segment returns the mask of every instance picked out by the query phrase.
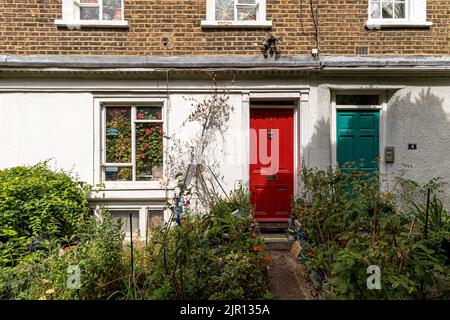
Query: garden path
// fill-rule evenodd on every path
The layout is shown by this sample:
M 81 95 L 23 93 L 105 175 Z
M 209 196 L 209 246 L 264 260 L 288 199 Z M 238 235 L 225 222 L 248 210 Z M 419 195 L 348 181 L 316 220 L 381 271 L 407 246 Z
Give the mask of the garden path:
M 269 267 L 269 288 L 275 300 L 311 300 L 316 299 L 315 291 L 307 280 L 307 276 L 295 259 L 289 251 L 277 251 L 273 250 L 271 253 L 272 258 Z

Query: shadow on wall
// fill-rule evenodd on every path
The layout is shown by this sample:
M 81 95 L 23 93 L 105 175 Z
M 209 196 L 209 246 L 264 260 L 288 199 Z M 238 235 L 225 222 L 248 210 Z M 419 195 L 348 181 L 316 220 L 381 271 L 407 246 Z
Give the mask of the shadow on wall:
M 388 130 L 387 135 L 388 144 L 396 147 L 396 162 L 389 167 L 389 172 L 396 173 L 404 163 L 412 167 L 407 172 L 406 177 L 423 183 L 434 177 L 440 177 L 446 182 L 450 184 L 450 95 L 446 87 L 438 88 L 409 88 L 398 91 L 391 98 L 388 103 Z M 446 185 L 445 200 L 446 207 L 450 209 L 450 185 Z M 417 144 L 417 150 L 408 150 L 408 144 Z

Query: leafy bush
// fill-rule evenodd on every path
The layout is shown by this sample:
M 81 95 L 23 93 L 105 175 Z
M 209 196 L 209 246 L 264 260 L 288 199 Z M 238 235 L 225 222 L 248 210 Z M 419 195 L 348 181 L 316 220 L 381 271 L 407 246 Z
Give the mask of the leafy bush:
M 62 249 L 58 240 L 52 241 L 48 252 L 35 252 L 14 267 L 3 267 L 0 282 L 0 298 L 19 299 L 106 299 L 113 293 L 117 291 L 126 292 L 126 278 L 131 272 L 126 266 L 123 257 L 124 245 L 120 227 L 114 222 L 109 214 L 105 213 L 100 223 L 93 217 L 85 220 L 83 227 L 78 230 L 77 237 L 80 244 L 69 247 L 67 251 Z M 68 271 L 69 266 L 78 266 L 80 271 L 80 290 L 69 288 L 67 284 L 70 275 Z
M 69 174 L 62 171 L 58 172 L 51 171 L 46 163 L 41 163 L 34 166 L 26 167 L 16 167 L 0 171 L 0 265 L 14 265 L 20 257 L 27 253 L 27 246 L 32 238 L 40 237 L 49 240 L 72 235 L 80 225 L 82 225 L 89 214 L 87 194 L 90 188 L 82 182 L 74 180 Z
M 34 251 L 23 257 L 13 266 L 0 266 L 0 299 L 244 299 L 267 298 L 267 267 L 270 257 L 259 234 L 255 230 L 256 224 L 251 217 L 251 209 L 246 192 L 241 189 L 232 193 L 227 200 L 217 201 L 209 213 L 201 215 L 187 211 L 181 220 L 181 225 L 171 227 L 155 226 L 150 231 L 150 239 L 147 244 L 135 240 L 133 253 L 134 257 L 133 272 L 130 266 L 131 251 L 128 243 L 124 243 L 124 237 L 119 224 L 114 222 L 109 212 L 104 212 L 100 221 L 92 216 L 83 219 L 83 223 L 77 226 L 75 233 L 65 242 L 73 244 L 65 250 L 61 249 L 62 240 L 57 238 L 50 240 L 46 249 Z M 78 265 L 80 272 L 80 290 L 70 289 L 67 285 L 69 278 L 68 267 Z
M 350 173 L 344 174 L 337 170 L 317 170 L 304 167 L 301 173 L 305 191 L 293 204 L 295 214 L 302 224 L 302 230 L 308 237 L 305 253 L 308 258 L 307 265 L 321 281 L 322 289 L 337 298 L 364 299 L 402 299 L 440 297 L 447 295 L 445 285 L 449 279 L 449 269 L 445 264 L 445 257 L 441 244 L 449 238 L 449 217 L 435 194 L 442 185 L 435 179 L 424 187 L 415 186 L 423 190 L 433 185 L 433 199 L 430 211 L 434 227 L 431 236 L 425 239 L 423 232 L 424 228 L 423 207 L 418 205 L 414 197 L 409 197 L 409 207 L 414 209 L 400 210 L 398 203 L 404 200 L 401 186 L 407 184 L 411 187 L 411 182 L 398 177 L 398 187 L 388 192 L 381 192 L 378 187 L 378 174 Z M 368 290 L 366 283 L 368 277 L 367 268 L 372 265 L 378 265 L 381 270 L 381 290 Z
M 241 189 L 232 193 L 229 198 L 216 202 L 208 213 L 203 215 L 187 212 L 183 217 L 180 225 L 168 230 L 160 228 L 153 229 L 152 240 L 154 248 L 158 248 L 156 255 L 152 255 L 152 263 L 154 270 L 148 280 L 148 299 L 253 299 L 267 297 L 267 263 L 270 258 L 264 246 L 263 238 L 255 232 L 256 223 L 252 221 L 248 195 Z M 237 209 L 239 213 L 232 214 Z

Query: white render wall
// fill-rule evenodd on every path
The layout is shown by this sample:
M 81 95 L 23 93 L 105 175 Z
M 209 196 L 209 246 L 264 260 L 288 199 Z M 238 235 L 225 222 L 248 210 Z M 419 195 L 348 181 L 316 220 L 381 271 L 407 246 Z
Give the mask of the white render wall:
M 6 168 L 19 165 L 33 165 L 40 161 L 51 159 L 51 165 L 70 171 L 78 175 L 80 179 L 92 184 L 93 180 L 93 127 L 92 98 L 89 93 L 0 93 L 0 168 Z
M 332 92 L 346 92 L 362 90 L 373 90 L 387 93 L 386 120 L 387 128 L 386 133 L 386 145 L 380 144 L 380 149 L 386 146 L 395 146 L 395 162 L 387 165 L 382 158 L 381 163 L 386 171 L 386 188 L 393 187 L 394 177 L 399 175 L 402 170 L 406 168 L 404 177 L 415 180 L 420 183 L 424 183 L 435 177 L 440 177 L 448 184 L 442 196 L 449 212 L 450 210 L 450 78 L 410 77 L 386 77 L 369 78 L 358 77 L 338 78 L 325 78 L 320 81 L 312 82 L 310 98 L 310 115 L 309 132 L 310 142 L 307 147 L 309 156 L 309 165 L 313 167 L 326 168 L 333 164 L 330 150 L 336 146 L 331 144 L 331 108 L 330 104 Z M 417 143 L 417 150 L 408 150 L 409 143 Z
M 386 165 L 389 181 L 405 162 L 413 167 L 408 171 L 408 177 L 423 182 L 438 175 L 450 183 L 450 78 L 390 76 L 365 78 L 356 76 L 348 77 L 323 77 L 319 79 L 308 79 L 304 77 L 268 77 L 264 79 L 238 80 L 233 84 L 226 82 L 231 104 L 234 108 L 226 127 L 226 134 L 218 138 L 208 151 L 209 161 L 219 165 L 220 179 L 227 190 L 233 189 L 239 181 L 247 182 L 248 177 L 246 133 L 248 129 L 248 100 L 254 94 L 266 95 L 275 98 L 287 92 L 299 95 L 306 90 L 309 94 L 302 94 L 300 117 L 308 117 L 300 120 L 300 157 L 308 166 L 326 168 L 332 165 L 331 124 L 331 92 L 338 90 L 380 90 L 388 93 L 386 145 L 395 146 L 395 163 Z M 94 171 L 96 164 L 94 160 L 94 97 L 153 97 L 165 100 L 167 94 L 161 84 L 150 81 L 126 80 L 85 80 L 1 79 L 0 84 L 0 168 L 25 164 L 29 165 L 54 157 L 57 166 L 72 171 L 85 181 L 94 185 Z M 185 98 L 193 98 L 200 100 L 210 92 L 211 83 L 207 81 L 178 80 L 170 82 L 170 98 L 167 103 L 168 115 L 166 119 L 169 135 L 188 140 L 194 137 L 199 128 L 192 124 L 182 126 L 191 111 L 191 102 Z M 98 197 L 144 201 L 165 196 L 161 189 L 145 190 L 135 187 L 128 190 L 109 190 Z M 416 151 L 407 150 L 407 143 L 417 143 L 418 147 Z M 450 186 L 446 192 L 446 203 L 450 210 Z

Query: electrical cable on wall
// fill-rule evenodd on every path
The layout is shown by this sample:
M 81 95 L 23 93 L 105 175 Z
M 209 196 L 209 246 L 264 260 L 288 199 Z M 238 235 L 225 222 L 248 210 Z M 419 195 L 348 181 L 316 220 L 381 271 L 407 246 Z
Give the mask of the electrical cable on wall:
M 323 69 L 323 63 L 321 59 L 320 41 L 319 22 L 319 12 L 316 4 L 315 9 L 314 8 L 313 0 L 309 0 L 310 4 L 311 13 L 314 25 L 315 31 L 315 35 L 317 54 L 317 58 L 319 62 L 320 68 L 321 69 Z

